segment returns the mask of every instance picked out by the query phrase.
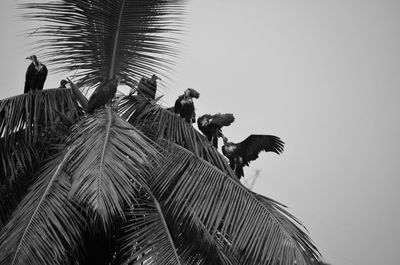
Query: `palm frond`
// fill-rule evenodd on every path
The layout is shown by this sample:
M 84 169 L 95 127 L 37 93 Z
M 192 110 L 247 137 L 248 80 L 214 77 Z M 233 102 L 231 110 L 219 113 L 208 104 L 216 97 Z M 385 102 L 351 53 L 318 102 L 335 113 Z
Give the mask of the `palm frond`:
M 93 218 L 99 218 L 106 229 L 115 216 L 123 216 L 123 210 L 134 197 L 140 187 L 145 188 L 150 169 L 160 160 L 160 154 L 152 145 L 146 137 L 139 132 L 131 125 L 119 117 L 117 113 L 109 108 L 99 110 L 93 115 L 88 117 L 74 127 L 67 144 L 71 146 L 78 146 L 74 151 L 69 162 L 72 184 L 71 197 L 81 205 L 84 205 L 97 215 Z
M 47 148 L 51 147 L 51 144 L 59 142 L 66 135 L 60 129 L 60 122 L 59 113 L 63 114 L 72 120 L 76 120 L 79 115 L 76 102 L 72 95 L 71 90 L 63 89 L 53 89 L 51 90 L 37 91 L 5 99 L 0 101 L 0 148 L 2 152 L 2 156 L 0 160 L 0 174 L 1 182 L 13 182 L 18 174 L 27 172 L 33 168 L 33 164 L 39 156 L 42 156 Z
M 220 170 L 228 172 L 228 174 L 235 178 L 226 160 L 210 142 L 208 141 L 206 137 L 199 132 L 177 115 L 170 111 L 152 102 L 144 102 L 134 96 L 127 96 L 120 101 L 119 110 L 123 118 L 127 120 L 142 131 L 149 137 L 156 142 L 160 144 L 168 141 L 182 146 L 196 155 L 209 162 L 219 168 Z
M 172 214 L 167 209 L 164 211 L 168 214 L 169 220 L 173 220 L 170 224 L 171 229 L 176 237 L 176 244 L 181 258 L 185 264 L 208 265 L 206 264 L 223 265 L 229 265 L 240 264 L 237 258 L 231 253 L 226 253 L 224 245 L 226 240 L 219 236 L 211 235 L 207 228 L 199 220 L 195 214 L 188 214 L 188 212 L 184 219 L 180 219 L 176 220 Z
M 2 229 L 0 237 L 0 264 L 59 264 L 65 262 L 67 256 L 75 253 L 76 247 L 80 244 L 81 222 L 82 220 L 79 212 L 68 198 L 68 194 L 70 187 L 69 177 L 64 171 L 66 163 L 71 154 L 71 149 L 64 155 L 59 155 L 43 167 L 36 182 L 21 203 L 6 226 Z
M 195 156 L 183 148 L 176 146 L 165 165 L 156 170 L 154 181 L 156 196 L 162 200 L 167 210 L 176 218 L 187 218 L 191 215 L 196 217 L 197 221 L 192 218 L 193 222 L 200 222 L 206 227 L 212 237 L 218 236 L 226 240 L 223 252 L 239 257 L 240 264 L 262 264 L 280 262 L 280 264 L 310 264 L 311 260 L 318 258 L 319 254 L 309 237 L 298 227 L 299 223 L 284 211 L 282 211 L 282 206 L 271 200 L 262 199 L 246 188 L 240 183 L 209 163 Z
M 132 204 L 127 213 L 126 217 L 128 221 L 121 229 L 120 250 L 118 254 L 118 258 L 121 264 L 182 264 L 178 255 L 174 241 L 167 223 L 167 219 L 163 212 L 162 207 L 152 193 L 143 193 L 136 198 L 136 202 Z
M 126 84 L 132 86 L 143 76 L 148 76 L 161 70 L 168 71 L 173 63 L 171 59 L 177 55 L 176 47 L 178 40 L 174 36 L 182 29 L 183 1 L 178 0 L 62 0 L 40 4 L 36 3 L 24 4 L 20 7 L 25 11 L 24 18 L 31 20 L 45 21 L 44 25 L 35 30 L 34 36 L 38 36 L 41 40 L 37 42 L 35 48 L 45 50 L 37 55 L 57 72 L 66 72 L 76 71 L 75 76 L 78 85 L 86 87 L 93 87 L 117 74 L 122 76 Z

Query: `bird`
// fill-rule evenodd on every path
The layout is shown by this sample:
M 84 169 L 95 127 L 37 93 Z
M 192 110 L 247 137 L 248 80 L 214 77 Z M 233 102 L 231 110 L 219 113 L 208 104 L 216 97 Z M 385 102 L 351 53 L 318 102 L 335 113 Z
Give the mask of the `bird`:
M 117 75 L 117 76 L 113 78 L 108 80 L 102 84 L 98 87 L 96 89 L 91 96 L 88 102 L 87 109 L 87 110 L 89 114 L 95 112 L 93 111 L 107 104 L 110 104 L 116 93 L 118 85 L 121 80 L 121 77 Z
M 63 78 L 60 82 L 60 84 L 59 88 L 63 88 L 63 89 L 67 88 L 68 81 L 64 79 Z
M 157 79 L 160 79 L 157 75 L 153 74 L 151 78 L 142 77 L 138 85 L 137 91 L 137 95 L 151 100 L 155 99 L 156 92 L 157 88 Z
M 230 166 L 235 172 L 236 177 L 239 179 L 244 176 L 243 167 L 248 166 L 250 162 L 256 160 L 258 157 L 258 155 L 261 151 L 272 152 L 279 154 L 283 152 L 284 147 L 284 143 L 279 137 L 272 135 L 260 135 L 252 134 L 240 143 L 236 143 L 228 142 L 228 140 L 224 135 L 223 138 L 224 144 L 222 147 L 222 152 L 229 160 Z
M 48 72 L 47 68 L 43 63 L 39 62 L 36 55 L 33 55 L 26 58 L 27 59 L 31 60 L 32 62 L 28 67 L 26 73 L 25 80 L 24 93 L 28 93 L 29 91 L 38 90 L 43 90 L 43 88 Z
M 195 110 L 193 102 L 193 98 L 199 98 L 200 94 L 195 90 L 191 88 L 189 88 L 185 90 L 183 94 L 179 96 L 177 100 L 175 102 L 174 108 L 174 112 L 180 116 L 182 118 L 184 118 L 187 123 L 191 124 L 195 122 L 196 114 L 195 115 Z
M 200 116 L 197 120 L 197 124 L 199 129 L 207 138 L 213 145 L 214 147 L 218 148 L 218 137 L 222 137 L 223 135 L 221 129 L 221 128 L 225 126 L 229 126 L 234 120 L 234 115 L 229 113 L 225 114 L 218 113 L 213 115 L 207 114 Z

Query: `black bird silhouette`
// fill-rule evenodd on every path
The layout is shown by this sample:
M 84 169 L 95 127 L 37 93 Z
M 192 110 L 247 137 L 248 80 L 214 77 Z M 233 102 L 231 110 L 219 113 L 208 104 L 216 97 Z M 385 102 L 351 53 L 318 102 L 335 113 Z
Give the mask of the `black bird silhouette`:
M 222 137 L 223 136 L 221 128 L 225 126 L 229 126 L 234 120 L 234 115 L 229 113 L 225 114 L 218 113 L 218 114 L 213 115 L 207 114 L 203 115 L 197 119 L 197 124 L 199 129 L 207 138 L 213 145 L 214 147 L 218 148 L 218 137 Z
M 36 55 L 33 55 L 26 58 L 27 59 L 31 60 L 32 62 L 28 67 L 27 71 L 26 72 L 25 80 L 24 93 L 35 90 L 43 90 L 44 83 L 46 79 L 48 72 L 47 68 L 45 65 L 38 61 Z
M 67 88 L 68 81 L 64 79 L 63 78 L 60 82 L 60 84 L 59 88 L 63 88 L 63 89 Z
M 174 112 L 180 115 L 180 117 L 185 119 L 186 122 L 190 124 L 194 123 L 196 118 L 195 109 L 193 102 L 193 98 L 199 98 L 200 94 L 195 90 L 191 88 L 189 88 L 184 91 L 184 94 L 179 96 L 177 100 L 175 102 L 174 108 Z
M 157 79 L 161 79 L 154 74 L 153 74 L 151 78 L 142 77 L 138 85 L 137 91 L 137 95 L 141 97 L 144 97 L 150 99 L 150 100 L 155 99 L 155 97 L 157 89 Z
M 106 104 L 110 104 L 116 93 L 118 85 L 121 79 L 118 75 L 114 78 L 108 80 L 102 84 L 98 87 L 96 89 L 91 96 L 88 102 L 87 110 L 89 114 L 94 112 L 94 110 L 106 105 Z
M 231 142 L 228 142 L 226 137 L 223 137 L 224 145 L 222 148 L 222 152 L 229 160 L 230 166 L 235 172 L 235 174 L 239 179 L 244 176 L 243 167 L 248 166 L 250 162 L 258 158 L 258 154 L 262 151 L 270 152 L 274 152 L 278 154 L 282 153 L 284 148 L 284 143 L 279 137 L 271 135 L 251 135 L 241 142 L 236 144 Z

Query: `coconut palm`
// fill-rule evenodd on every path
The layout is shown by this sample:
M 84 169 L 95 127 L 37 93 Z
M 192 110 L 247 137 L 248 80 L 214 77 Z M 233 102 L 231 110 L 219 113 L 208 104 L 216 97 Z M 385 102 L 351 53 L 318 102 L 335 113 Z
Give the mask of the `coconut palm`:
M 0 183 L 0 264 L 274 264 L 310 264 L 320 256 L 300 222 L 279 203 L 249 190 L 238 181 L 224 157 L 196 130 L 177 116 L 164 108 L 155 100 L 150 101 L 130 94 L 116 101 L 113 107 L 100 108 L 88 116 L 85 109 L 87 101 L 80 92 L 92 89 L 119 74 L 127 85 L 134 86 L 143 75 L 164 74 L 171 68 L 170 56 L 175 54 L 173 33 L 181 28 L 183 5 L 182 1 L 128 0 L 64 0 L 42 4 L 34 3 L 22 6 L 28 19 L 36 19 L 45 23 L 34 33 L 40 37 L 34 49 L 43 48 L 40 57 L 54 71 L 62 71 L 75 74 L 72 89 L 51 89 L 33 92 L 0 101 Z

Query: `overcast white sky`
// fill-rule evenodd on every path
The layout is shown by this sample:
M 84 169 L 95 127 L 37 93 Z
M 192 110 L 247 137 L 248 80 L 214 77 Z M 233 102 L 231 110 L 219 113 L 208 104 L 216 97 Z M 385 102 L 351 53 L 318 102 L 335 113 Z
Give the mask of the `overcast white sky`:
M 187 87 L 195 88 L 202 94 L 196 105 L 198 116 L 207 113 L 230 112 L 235 114 L 236 122 L 223 132 L 235 143 L 242 140 L 252 133 L 278 135 L 287 143 L 283 155 L 264 154 L 245 171 L 246 176 L 252 176 L 257 168 L 262 172 L 255 184 L 254 190 L 287 205 L 290 211 L 303 221 L 326 260 L 334 265 L 398 265 L 400 246 L 400 196 L 398 190 L 400 183 L 400 91 L 400 1 L 336 0 L 296 0 L 280 1 L 258 0 L 245 1 L 211 0 L 188 0 L 188 25 L 181 59 L 177 61 L 176 88 L 171 88 L 163 101 L 171 106 L 176 98 Z M 17 1 L 0 0 L 0 23 L 2 39 L 0 43 L 0 75 L 2 82 L 0 99 L 23 92 L 24 73 L 29 63 L 23 59 L 29 55 L 27 41 L 17 35 L 14 5 Z M 58 87 L 59 77 L 49 76 L 44 88 Z

